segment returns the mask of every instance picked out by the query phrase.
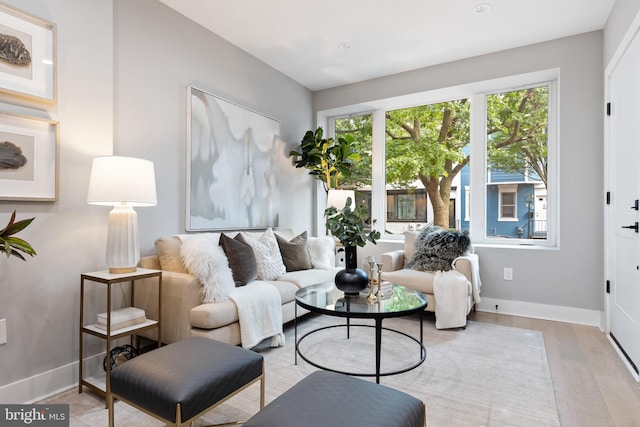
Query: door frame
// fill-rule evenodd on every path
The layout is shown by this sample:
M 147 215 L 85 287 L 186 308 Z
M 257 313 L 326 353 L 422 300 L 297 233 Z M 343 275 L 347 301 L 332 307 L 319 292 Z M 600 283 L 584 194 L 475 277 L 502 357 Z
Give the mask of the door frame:
M 640 11 L 638 11 L 612 57 L 605 68 L 604 77 L 604 93 L 605 105 L 603 106 L 604 128 L 604 183 L 605 192 L 614 192 L 612 175 L 613 167 L 612 163 L 613 159 L 612 151 L 611 125 L 609 117 L 606 113 L 606 105 L 611 99 L 611 86 L 610 81 L 614 70 L 624 56 L 635 37 L 640 37 Z M 613 225 L 613 219 L 612 205 L 605 202 L 604 207 L 604 264 L 605 280 L 610 280 L 615 263 L 612 252 L 615 235 L 611 232 Z M 610 335 L 611 329 L 611 309 L 612 297 L 603 286 L 604 302 L 604 317 L 602 323 L 604 331 L 612 345 L 636 380 L 640 381 L 639 377 L 618 346 L 612 339 Z

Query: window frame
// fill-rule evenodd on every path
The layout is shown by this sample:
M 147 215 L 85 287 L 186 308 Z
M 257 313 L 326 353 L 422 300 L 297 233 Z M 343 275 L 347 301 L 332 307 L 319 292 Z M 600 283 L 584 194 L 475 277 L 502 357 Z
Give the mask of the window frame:
M 509 222 L 518 221 L 517 196 L 517 184 L 499 184 L 498 187 L 498 216 L 497 221 L 502 222 Z M 513 216 L 505 216 L 503 210 L 505 206 L 513 206 Z M 512 203 L 508 205 L 505 204 L 504 199 L 504 194 L 508 194 L 512 195 L 513 199 Z
M 318 112 L 318 124 L 333 134 L 336 119 L 349 115 L 372 114 L 372 156 L 371 217 L 377 219 L 375 228 L 382 233 L 382 240 L 403 240 L 404 236 L 399 234 L 391 235 L 384 232 L 386 220 L 385 155 L 385 111 L 435 103 L 464 98 L 470 99 L 470 153 L 472 160 L 470 164 L 470 189 L 463 188 L 468 201 L 473 199 L 473 204 L 467 202 L 461 220 L 470 219 L 469 226 L 470 237 L 476 246 L 532 247 L 551 248 L 559 247 L 558 229 L 560 210 L 559 185 L 559 93 L 560 77 L 559 68 L 539 71 L 423 92 L 409 95 L 372 101 Z M 486 232 L 487 193 L 486 112 L 487 104 L 486 97 L 493 94 L 548 85 L 548 130 L 547 165 L 548 169 L 547 198 L 547 239 L 528 239 L 487 237 Z

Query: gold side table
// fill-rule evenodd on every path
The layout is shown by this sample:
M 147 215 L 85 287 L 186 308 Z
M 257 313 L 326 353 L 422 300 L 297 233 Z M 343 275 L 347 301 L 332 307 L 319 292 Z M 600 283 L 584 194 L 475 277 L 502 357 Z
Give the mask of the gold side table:
M 110 357 L 111 341 L 124 337 L 135 335 L 144 330 L 158 328 L 158 347 L 161 346 L 162 271 L 158 270 L 138 268 L 135 272 L 118 274 L 112 274 L 107 270 L 81 274 L 79 334 L 79 381 L 78 392 L 82 393 L 84 386 L 105 397 L 105 403 L 110 392 L 110 363 L 106 363 L 106 374 L 87 378 L 83 378 L 83 343 L 84 333 L 106 340 L 106 358 Z M 111 331 L 111 320 L 112 304 L 111 291 L 112 285 L 124 282 L 131 282 L 131 306 L 134 306 L 134 292 L 136 281 L 150 278 L 157 278 L 158 292 L 158 320 L 145 319 L 145 322 Z M 107 321 L 106 330 L 98 328 L 94 323 L 85 325 L 84 312 L 84 300 L 85 282 L 93 282 L 107 285 L 107 300 L 106 305 Z

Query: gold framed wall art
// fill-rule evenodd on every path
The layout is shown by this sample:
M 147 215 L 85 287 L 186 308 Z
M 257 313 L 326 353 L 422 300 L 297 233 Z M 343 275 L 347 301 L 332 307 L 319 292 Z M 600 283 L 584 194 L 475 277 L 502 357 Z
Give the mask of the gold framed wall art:
M 0 112 L 0 200 L 23 201 L 56 201 L 58 197 L 58 140 L 59 130 L 57 121 L 35 117 Z
M 55 24 L 4 4 L 0 2 L 0 94 L 15 96 L 48 103 L 54 103 L 56 99 L 56 28 Z

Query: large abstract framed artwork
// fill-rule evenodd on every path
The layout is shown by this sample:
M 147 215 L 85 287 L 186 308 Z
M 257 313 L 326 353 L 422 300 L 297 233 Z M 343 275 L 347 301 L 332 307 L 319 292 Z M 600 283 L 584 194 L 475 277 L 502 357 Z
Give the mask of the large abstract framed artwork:
M 49 103 L 55 102 L 55 94 L 56 80 L 55 76 L 56 64 L 55 46 L 56 30 L 55 24 L 0 3 L 0 94 L 23 97 Z
M 46 119 L 0 112 L 0 200 L 51 201 L 57 200 L 58 192 L 58 122 Z
M 278 150 L 280 143 L 280 122 L 189 85 L 187 92 L 188 102 L 187 149 L 187 198 L 186 227 L 188 231 L 246 229 L 273 227 L 278 225 L 279 195 Z

